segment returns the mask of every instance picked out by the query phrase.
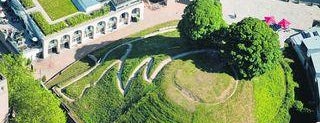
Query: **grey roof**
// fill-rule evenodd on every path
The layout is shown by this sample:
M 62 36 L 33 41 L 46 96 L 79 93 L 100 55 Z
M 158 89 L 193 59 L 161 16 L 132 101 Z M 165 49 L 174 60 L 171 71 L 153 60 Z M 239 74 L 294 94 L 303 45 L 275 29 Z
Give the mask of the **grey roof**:
M 131 0 L 112 0 L 112 1 L 116 6 L 127 2 Z
M 72 0 L 72 1 L 74 4 L 78 9 L 78 10 L 82 11 L 86 11 L 86 9 L 90 7 L 95 5 L 100 4 L 97 0 Z
M 320 34 L 320 27 L 314 26 L 316 27 L 309 28 L 311 29 L 306 30 L 301 33 L 295 35 L 290 38 L 291 41 L 294 41 L 292 42 L 298 45 L 301 45 L 302 42 L 306 42 L 312 40 L 319 40 L 319 38 L 320 36 L 316 36 L 315 37 L 314 32 L 318 32 L 316 33 Z M 315 38 L 319 37 L 318 38 L 318 39 Z
M 307 48 L 309 50 L 320 49 L 320 37 L 318 36 L 313 36 L 313 37 L 305 39 L 303 42 Z

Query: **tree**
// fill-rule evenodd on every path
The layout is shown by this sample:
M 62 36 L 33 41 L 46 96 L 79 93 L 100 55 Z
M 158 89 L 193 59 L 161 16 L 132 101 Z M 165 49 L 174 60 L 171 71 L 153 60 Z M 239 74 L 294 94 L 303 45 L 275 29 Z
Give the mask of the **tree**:
M 252 77 L 260 75 L 273 68 L 277 64 L 279 63 L 280 57 L 282 57 L 280 48 L 279 43 L 279 37 L 277 33 L 276 33 L 270 28 L 262 21 L 258 19 L 249 17 L 244 19 L 237 24 L 233 24 L 229 27 L 226 41 L 223 47 L 224 56 L 228 56 L 230 63 L 234 65 L 238 69 L 236 69 L 242 78 L 251 79 Z
M 181 35 L 181 37 L 188 39 L 195 40 L 201 40 L 209 37 L 210 34 L 215 31 L 218 30 L 226 25 L 225 21 L 223 20 L 221 3 L 217 0 L 196 0 L 192 2 L 185 8 L 184 13 L 182 16 L 182 20 L 180 21 L 178 25 L 178 29 Z
M 65 115 L 63 111 L 60 107 L 60 101 L 54 97 L 54 95 L 40 86 L 39 81 L 35 80 L 33 77 L 31 69 L 27 65 L 27 60 L 22 57 L 23 56 L 17 55 L 4 55 L 0 60 L 0 72 L 6 77 L 8 82 L 9 97 L 9 101 L 10 107 L 16 112 L 16 117 L 9 121 L 16 122 L 28 122 L 51 123 L 66 123 L 66 119 Z

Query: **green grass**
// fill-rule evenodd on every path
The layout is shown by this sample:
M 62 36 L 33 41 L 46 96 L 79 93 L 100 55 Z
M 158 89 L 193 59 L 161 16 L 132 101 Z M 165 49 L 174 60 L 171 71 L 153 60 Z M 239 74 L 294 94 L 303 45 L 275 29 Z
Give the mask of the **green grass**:
M 32 0 L 20 0 L 21 3 L 26 9 L 34 7 L 35 5 Z
M 65 89 L 67 95 L 71 96 L 72 97 L 77 97 L 82 91 L 82 90 L 85 86 L 86 85 L 95 81 L 105 69 L 109 65 L 115 60 L 113 59 L 120 59 L 120 57 L 125 53 L 124 49 L 126 49 L 126 45 L 125 47 L 121 47 L 116 50 L 116 52 L 112 53 L 110 56 L 103 65 L 98 67 L 94 72 L 95 72 L 95 74 L 91 74 L 78 81 L 77 83 L 70 86 Z M 175 21 L 171 21 L 161 24 L 158 25 L 154 27 L 149 28 L 136 34 L 134 34 L 125 39 L 120 40 L 108 45 L 105 47 L 90 53 L 97 57 L 98 59 L 103 57 L 105 54 L 107 52 L 113 48 L 123 43 L 137 38 L 149 33 L 155 32 L 164 27 L 173 26 L 177 24 L 178 22 L 176 19 Z M 49 83 L 48 87 L 50 87 L 58 83 L 62 83 L 66 81 L 71 78 L 72 74 L 70 76 L 68 72 L 63 72 L 55 79 L 50 82 Z M 78 70 L 78 66 L 82 66 L 83 64 L 84 63 L 80 61 L 85 61 L 85 58 L 82 58 L 82 59 L 77 62 L 76 62 L 66 69 L 66 71 L 80 71 L 82 70 Z M 90 77 L 90 76 L 94 76 L 95 77 Z M 78 74 L 82 72 L 77 73 Z
M 106 69 L 110 65 L 116 60 L 121 58 L 122 55 L 124 55 L 127 49 L 127 46 L 122 46 L 120 47 L 109 54 L 109 56 L 104 63 L 99 66 L 92 72 L 75 83 L 71 85 L 64 89 L 66 94 L 71 97 L 73 98 L 77 98 L 81 93 L 83 89 L 84 89 L 87 84 L 92 84 L 96 81 L 97 81 L 100 76 Z M 71 69 L 73 69 L 72 67 Z
M 38 0 L 42 7 L 46 12 L 51 19 L 54 20 L 64 17 L 77 12 L 78 11 L 76 7 L 74 5 L 71 0 Z
M 257 117 L 257 122 L 265 122 L 269 121 L 274 118 L 281 106 L 286 93 L 286 83 L 284 71 L 280 65 L 279 64 L 277 68 L 276 69 L 272 71 L 262 75 L 262 76 L 254 78 L 252 81 L 254 85 L 254 90 L 255 104 L 255 113 Z
M 47 87 L 50 88 L 54 86 L 55 85 L 66 82 L 71 79 L 90 69 L 90 68 L 94 66 L 95 62 L 88 57 L 84 57 L 84 58 L 74 63 L 59 75 L 54 79 L 46 84 Z
M 116 81 L 116 69 L 114 68 L 107 72 L 109 73 L 104 75 L 103 79 L 97 83 L 97 85 L 92 88 L 88 89 L 85 94 L 81 99 L 77 101 L 73 104 L 71 104 L 71 106 L 81 119 L 86 122 L 93 122 L 100 123 L 111 122 L 115 120 L 121 114 L 122 110 L 121 111 L 121 106 L 123 103 L 123 97 L 117 88 Z
M 295 85 L 292 79 L 291 71 L 287 64 L 283 62 L 274 69 L 260 76 L 254 78 L 250 81 L 241 80 L 233 96 L 221 104 L 213 103 L 222 101 L 214 97 L 218 97 L 223 93 L 229 95 L 232 89 L 226 91 L 233 80 L 231 70 L 227 67 L 220 67 L 221 59 L 211 58 L 211 54 L 203 53 L 177 60 L 165 67 L 153 82 L 153 84 L 149 84 L 142 79 L 140 70 L 137 77 L 133 79 L 128 92 L 123 97 L 118 89 L 115 79 L 117 71 L 113 68 L 108 73 L 104 75 L 104 79 L 98 82 L 97 85 L 86 90 L 82 98 L 78 99 L 73 104 L 68 104 L 75 113 L 85 122 L 200 122 L 238 122 L 242 123 L 253 122 L 288 122 L 289 115 L 288 112 L 294 101 L 294 89 Z M 175 31 L 148 38 L 139 42 L 133 43 L 133 49 L 128 58 L 125 62 L 125 66 L 122 78 L 126 80 L 134 68 L 145 58 L 152 56 L 156 59 L 154 64 L 158 65 L 160 61 L 170 56 L 178 54 L 186 51 L 195 50 L 195 48 L 184 43 L 179 37 L 179 33 Z M 125 47 L 122 47 L 109 58 L 93 72 L 76 83 L 66 88 L 64 93 L 74 98 L 78 97 L 85 85 L 94 83 L 108 65 L 112 63 L 114 59 L 119 59 L 124 53 Z M 103 56 L 107 51 L 123 43 L 141 36 L 146 33 L 142 32 L 109 45 L 92 53 L 99 58 Z M 176 89 L 175 82 L 188 89 L 203 100 L 199 102 L 192 101 Z M 158 29 L 153 28 L 148 31 L 152 32 Z M 178 74 L 177 71 L 183 71 Z M 226 98 L 229 96 L 222 96 Z
M 179 34 L 176 30 L 172 32 L 165 33 L 157 36 L 152 37 L 133 43 L 133 48 L 130 54 L 126 60 L 124 66 L 123 74 L 122 79 L 125 83 L 127 81 L 129 76 L 130 76 L 137 65 L 146 58 L 151 57 L 155 59 L 152 67 L 149 73 L 152 73 L 159 63 L 163 60 L 170 57 L 190 50 L 191 46 L 190 46 L 183 40 L 179 38 Z M 139 47 L 143 47 L 144 48 L 139 48 Z

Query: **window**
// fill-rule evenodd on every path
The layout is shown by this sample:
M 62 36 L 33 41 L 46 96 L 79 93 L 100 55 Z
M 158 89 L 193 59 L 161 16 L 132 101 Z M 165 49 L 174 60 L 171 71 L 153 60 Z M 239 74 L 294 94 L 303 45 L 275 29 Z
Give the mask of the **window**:
M 301 32 L 302 36 L 304 39 L 307 38 L 311 37 L 310 33 L 302 32 L 302 34 Z
M 318 32 L 316 31 L 314 32 L 313 33 L 314 36 L 319 36 Z

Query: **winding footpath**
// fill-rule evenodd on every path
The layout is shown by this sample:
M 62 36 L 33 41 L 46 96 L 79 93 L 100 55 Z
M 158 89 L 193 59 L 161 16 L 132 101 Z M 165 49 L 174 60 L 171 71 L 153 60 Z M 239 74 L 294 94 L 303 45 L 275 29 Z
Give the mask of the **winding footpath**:
M 125 46 L 127 47 L 126 51 L 123 56 L 119 59 L 110 64 L 100 76 L 93 84 L 87 84 L 80 95 L 76 98 L 81 98 L 86 91 L 88 89 L 93 86 L 94 86 L 98 83 L 97 82 L 101 81 L 106 74 L 113 68 L 115 67 L 117 70 L 117 85 L 118 89 L 123 96 L 127 93 L 129 89 L 133 79 L 136 77 L 140 70 L 143 70 L 142 75 L 143 79 L 150 84 L 152 84 L 152 82 L 166 65 L 173 61 L 173 60 L 181 58 L 190 55 L 207 52 L 216 53 L 218 52 L 212 49 L 206 49 L 190 51 L 179 54 L 176 55 L 168 58 L 160 62 L 160 63 L 149 77 L 148 74 L 147 74 L 152 66 L 153 62 L 153 57 L 149 57 L 144 59 L 140 64 L 136 66 L 132 73 L 130 75 L 126 83 L 125 82 L 121 80 L 122 72 L 123 74 L 124 62 L 130 53 L 131 53 L 132 49 L 132 43 L 135 42 L 140 41 L 146 38 L 154 36 L 160 34 L 176 30 L 176 28 L 175 27 L 171 27 L 163 30 L 159 30 L 158 32 L 152 33 L 141 38 L 136 39 L 125 43 L 118 46 L 108 51 L 99 62 L 97 62 L 95 66 L 77 77 L 76 77 L 72 79 L 62 86 L 60 87 L 54 87 L 53 90 L 61 97 L 69 102 L 74 102 L 75 100 L 62 93 L 62 89 L 63 89 L 75 83 L 76 82 L 89 74 L 98 67 L 102 63 L 104 63 L 110 54 L 120 47 Z M 235 92 L 236 88 L 235 86 L 235 88 L 233 93 Z M 231 97 L 234 94 L 229 96 Z M 237 86 L 237 82 L 236 85 L 234 85 Z

